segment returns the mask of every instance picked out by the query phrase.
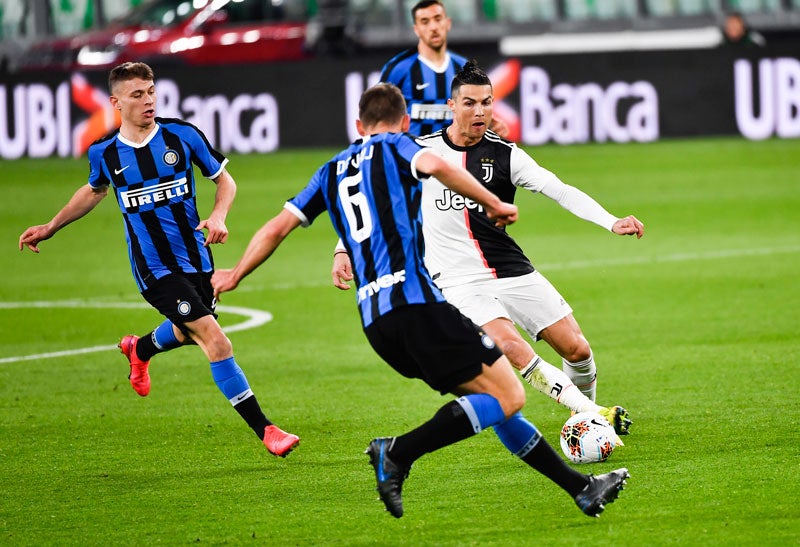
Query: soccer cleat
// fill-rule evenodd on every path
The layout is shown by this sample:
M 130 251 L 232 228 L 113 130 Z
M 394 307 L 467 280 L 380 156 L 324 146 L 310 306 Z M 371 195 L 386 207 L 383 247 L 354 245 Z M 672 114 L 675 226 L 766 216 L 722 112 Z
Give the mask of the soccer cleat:
M 300 438 L 294 434 L 288 433 L 273 425 L 268 425 L 265 429 L 263 439 L 263 443 L 271 454 L 281 457 L 285 457 L 300 443 Z
M 627 468 L 621 468 L 611 472 L 597 476 L 589 475 L 589 484 L 578 494 L 574 498 L 577 505 L 586 515 L 593 517 L 599 517 L 599 515 L 604 509 L 605 504 L 611 503 L 616 499 L 626 483 L 626 479 L 630 477 Z
M 630 433 L 631 420 L 626 409 L 620 406 L 614 406 L 612 407 L 605 407 L 597 411 L 604 417 L 605 417 L 614 428 L 615 432 L 619 435 L 626 435 Z
M 377 481 L 377 489 L 381 499 L 384 503 L 387 511 L 396 518 L 402 517 L 403 513 L 402 497 L 401 496 L 403 483 L 411 468 L 404 468 L 398 465 L 390 459 L 387 453 L 394 441 L 394 437 L 383 437 L 372 440 L 365 452 L 370 458 L 370 463 L 374 467 Z
M 119 342 L 118 346 L 129 362 L 130 366 L 130 372 L 128 377 L 132 386 L 136 393 L 143 397 L 149 394 L 151 384 L 148 369 L 149 365 L 149 361 L 141 361 L 136 354 L 136 348 L 139 338 L 134 335 L 127 335 Z

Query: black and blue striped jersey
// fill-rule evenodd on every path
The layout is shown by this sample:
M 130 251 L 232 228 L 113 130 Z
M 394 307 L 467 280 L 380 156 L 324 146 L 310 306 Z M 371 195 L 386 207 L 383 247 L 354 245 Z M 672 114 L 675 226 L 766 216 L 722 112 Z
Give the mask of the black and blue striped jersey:
M 447 105 L 447 100 L 450 96 L 450 87 L 454 77 L 467 61 L 464 57 L 448 51 L 445 63 L 440 67 L 435 67 L 421 57 L 416 49 L 411 49 L 398 54 L 386 63 L 381 72 L 380 81 L 394 84 L 400 89 L 406 101 L 411 121 L 409 132 L 418 135 L 426 135 L 450 125 L 452 113 Z
M 204 246 L 204 232 L 195 229 L 200 222 L 196 204 L 196 188 L 192 165 L 197 165 L 204 176 L 213 179 L 220 175 L 227 161 L 223 155 L 213 149 L 201 131 L 189 123 L 175 119 L 156 118 L 156 127 L 143 143 L 132 143 L 116 132 L 92 144 L 88 151 L 90 167 L 89 184 L 93 187 L 112 186 L 122 213 L 132 271 L 139 290 L 144 291 L 157 279 L 172 273 L 188 273 L 209 272 L 213 271 L 213 259 L 209 248 Z
M 426 152 L 408 133 L 383 133 L 357 140 L 319 169 L 300 193 L 286 203 L 286 208 L 298 216 L 304 226 L 309 226 L 317 216 L 327 209 L 335 229 L 350 255 L 357 289 L 356 296 L 364 328 L 378 317 L 400 306 L 444 301 L 442 294 L 433 282 L 424 264 L 424 244 L 422 231 L 421 198 L 422 184 L 418 178 L 426 176 L 416 171 L 415 164 L 418 155 Z

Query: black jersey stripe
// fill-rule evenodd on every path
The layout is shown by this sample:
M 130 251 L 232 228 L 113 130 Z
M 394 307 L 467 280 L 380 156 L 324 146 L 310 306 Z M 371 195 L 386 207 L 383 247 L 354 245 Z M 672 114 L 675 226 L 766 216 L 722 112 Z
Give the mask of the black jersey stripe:
M 424 76 L 420 62 L 417 60 L 412 65 L 410 70 L 411 78 L 411 93 L 414 101 L 420 101 L 424 100 L 424 96 L 425 88 L 420 85 L 424 83 Z
M 156 163 L 149 147 L 134 148 L 134 150 L 136 161 L 142 180 L 160 179 L 160 177 Z
M 174 203 L 169 206 L 173 217 L 178 227 L 181 238 L 186 249 L 189 261 L 193 268 L 200 272 L 204 270 L 201 256 L 195 236 L 195 226 L 191 226 L 188 221 L 185 202 Z
M 130 249 L 133 273 L 139 287 L 148 286 L 155 278 L 147 263 L 144 253 L 142 249 L 142 245 L 131 223 L 129 215 L 123 215 L 127 233 L 130 240 Z
M 182 271 L 175 256 L 171 251 L 170 243 L 167 235 L 163 228 L 155 210 L 140 212 L 140 220 L 145 226 L 161 262 L 170 272 L 178 272 Z

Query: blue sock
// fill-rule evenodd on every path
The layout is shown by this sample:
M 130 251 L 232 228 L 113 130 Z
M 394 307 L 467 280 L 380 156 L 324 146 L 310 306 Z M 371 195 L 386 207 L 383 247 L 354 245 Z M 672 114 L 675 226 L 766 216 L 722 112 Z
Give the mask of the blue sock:
M 505 420 L 505 415 L 497 399 L 490 395 L 481 393 L 482 394 L 472 394 L 456 399 L 456 402 L 463 408 L 473 427 L 476 434 L 484 429 L 499 424 Z
M 495 432 L 505 447 L 513 454 L 521 458 L 523 458 L 536 446 L 541 438 L 541 434 L 534 425 L 530 422 L 518 411 L 507 420 L 499 424 L 494 426 Z
M 233 357 L 227 359 L 210 363 L 212 376 L 217 386 L 224 395 L 234 406 L 253 395 L 246 378 L 242 370 L 235 361 Z
M 166 351 L 181 345 L 176 336 L 173 329 L 173 325 L 170 320 L 166 320 L 155 329 L 152 334 L 152 339 L 155 346 L 159 351 Z

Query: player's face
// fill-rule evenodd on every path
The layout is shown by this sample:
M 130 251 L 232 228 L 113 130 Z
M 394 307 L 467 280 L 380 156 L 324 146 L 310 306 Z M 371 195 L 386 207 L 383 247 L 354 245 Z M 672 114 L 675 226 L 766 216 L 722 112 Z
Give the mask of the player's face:
M 491 123 L 493 111 L 493 100 L 492 87 L 488 85 L 462 85 L 454 97 L 447 101 L 453 113 L 453 127 L 457 135 L 464 141 L 456 144 L 467 145 L 473 144 L 481 139 Z
M 440 50 L 446 46 L 447 35 L 451 27 L 451 20 L 447 16 L 444 9 L 441 5 L 434 4 L 426 8 L 417 10 L 414 23 L 414 32 L 422 43 L 428 47 L 435 50 Z
M 124 124 L 129 124 L 141 127 L 147 127 L 154 124 L 156 92 L 153 81 L 144 80 L 136 78 L 131 80 L 120 82 L 115 86 L 114 93 L 111 98 L 112 105 L 119 110 Z

